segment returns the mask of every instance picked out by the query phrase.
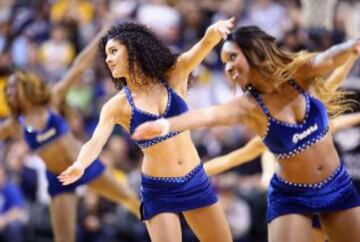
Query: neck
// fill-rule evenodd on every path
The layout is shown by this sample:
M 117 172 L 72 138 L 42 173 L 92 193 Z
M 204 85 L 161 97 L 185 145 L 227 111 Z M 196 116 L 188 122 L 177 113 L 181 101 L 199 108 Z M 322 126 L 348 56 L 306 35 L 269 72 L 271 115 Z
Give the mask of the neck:
M 271 86 L 271 80 L 267 80 L 258 73 L 254 71 L 254 72 L 251 73 L 251 84 L 259 93 L 263 94 L 267 94 L 272 92 L 276 89 L 275 88 L 272 84 Z
M 44 110 L 45 107 L 41 105 L 36 105 L 38 106 L 26 106 L 22 112 L 22 115 L 27 116 L 25 115 L 30 115 L 39 113 L 43 110 Z
M 155 83 L 153 82 L 149 79 L 147 79 L 145 83 L 147 84 L 145 84 L 139 85 L 134 82 L 136 81 L 127 81 L 127 85 L 131 92 L 136 93 L 146 93 L 155 89 L 158 88 L 159 84 L 158 86 L 159 83 Z M 141 81 L 140 81 L 137 83 L 141 83 Z

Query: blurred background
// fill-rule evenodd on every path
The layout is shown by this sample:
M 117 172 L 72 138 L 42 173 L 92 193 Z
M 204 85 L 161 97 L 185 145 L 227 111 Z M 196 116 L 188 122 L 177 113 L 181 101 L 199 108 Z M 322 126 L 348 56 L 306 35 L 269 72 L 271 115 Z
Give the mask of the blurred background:
M 320 51 L 334 44 L 360 36 L 360 0 L 173 0 L 0 0 L 0 120 L 6 119 L 9 114 L 3 91 L 6 80 L 14 68 L 28 68 L 40 74 L 48 85 L 53 85 L 62 77 L 77 54 L 94 36 L 109 12 L 114 13 L 120 22 L 135 21 L 148 25 L 176 52 L 186 51 L 199 40 L 212 22 L 232 16 L 236 17 L 238 25 L 256 25 L 277 38 L 281 47 L 292 51 L 307 50 Z M 0 241 L 4 241 L 3 235 L 7 230 L 1 215 L 11 206 L 21 207 L 25 216 L 11 228 L 27 242 L 53 242 L 49 215 L 47 187 L 44 163 L 29 151 L 20 136 L 0 141 Z M 261 181 L 262 167 L 259 157 L 252 162 L 212 178 L 229 221 L 235 242 L 267 242 L 265 218 L 266 204 L 266 188 Z M 78 242 L 117 241 L 123 242 L 148 241 L 144 225 L 122 208 L 97 196 L 84 187 L 77 190 L 80 197 L 78 213 Z M 90 137 L 97 123 L 100 108 L 116 91 L 99 57 L 97 62 L 90 67 L 67 96 L 68 109 L 66 114 L 72 130 L 78 138 L 84 141 Z M 198 108 L 220 103 L 241 94 L 240 90 L 233 91 L 230 81 L 225 78 L 217 47 L 194 72 L 192 83 L 187 100 L 191 108 Z M 141 152 L 121 128 L 117 126 L 100 157 L 116 173 L 118 178 L 129 183 L 134 189 L 139 190 L 140 176 Z M 203 161 L 242 147 L 254 135 L 243 127 L 239 126 L 230 128 L 223 127 L 193 131 L 193 138 Z M 335 137 L 339 150 L 356 185 L 360 189 L 360 126 L 339 132 Z M 360 63 L 357 62 L 343 85 L 345 89 L 360 93 Z M 2 187 L 9 182 L 15 187 L 16 196 L 8 202 L 2 192 Z M 183 229 L 183 241 L 197 241 L 184 222 Z

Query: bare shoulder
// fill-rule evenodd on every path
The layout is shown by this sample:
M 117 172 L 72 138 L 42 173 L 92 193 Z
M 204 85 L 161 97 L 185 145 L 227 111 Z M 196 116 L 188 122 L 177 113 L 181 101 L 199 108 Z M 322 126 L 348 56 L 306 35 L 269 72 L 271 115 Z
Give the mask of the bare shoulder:
M 102 112 L 105 116 L 113 118 L 115 122 L 121 125 L 128 124 L 131 114 L 131 108 L 129 104 L 124 91 L 120 91 L 112 97 L 103 105 Z
M 259 109 L 258 105 L 254 99 L 251 96 L 247 95 L 242 95 L 242 96 L 234 98 L 224 105 L 228 106 L 226 108 L 227 112 L 232 112 L 237 114 L 238 117 L 246 123 L 249 121 L 253 120 L 254 114 L 257 113 L 261 112 L 261 109 Z
M 239 106 L 244 110 L 243 120 L 245 125 L 254 131 L 259 135 L 263 135 L 266 132 L 268 120 L 262 109 L 256 100 L 252 96 L 248 95 L 245 95 L 240 98 L 239 102 Z
M 251 96 L 246 94 L 244 95 L 243 95 L 234 99 L 237 105 L 246 111 L 252 111 L 256 110 L 257 107 L 258 109 L 258 105 L 254 98 Z

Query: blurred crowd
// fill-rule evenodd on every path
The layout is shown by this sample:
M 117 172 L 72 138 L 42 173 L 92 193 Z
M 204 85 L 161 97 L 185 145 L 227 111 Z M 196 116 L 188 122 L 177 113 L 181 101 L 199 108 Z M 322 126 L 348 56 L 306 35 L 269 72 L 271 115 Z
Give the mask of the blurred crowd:
M 30 69 L 40 74 L 48 85 L 52 85 L 64 75 L 79 51 L 92 39 L 110 13 L 116 16 L 119 22 L 134 21 L 146 24 L 152 29 L 176 52 L 186 51 L 199 40 L 212 22 L 234 16 L 238 25 L 256 25 L 277 38 L 280 46 L 291 51 L 303 50 L 320 51 L 334 44 L 360 36 L 360 0 L 148 0 L 0 0 L 0 120 L 4 120 L 10 115 L 3 91 L 7 78 L 16 67 Z M 0 241 L 34 241 L 38 242 L 53 241 L 49 216 L 47 188 L 44 165 L 39 158 L 29 152 L 20 135 L 7 140 L 0 140 Z M 222 175 L 212 178 L 226 212 L 235 242 L 266 242 L 265 212 L 266 208 L 266 190 L 260 181 L 262 169 L 260 157 L 252 162 Z M 133 242 L 148 241 L 144 225 L 122 208 L 99 197 L 84 187 L 78 191 L 80 197 L 77 236 L 79 242 L 116 241 Z M 100 58 L 88 69 L 68 95 L 64 111 L 72 130 L 78 138 L 85 141 L 92 133 L 98 120 L 100 108 L 116 91 Z M 187 100 L 191 108 L 198 108 L 224 102 L 236 95 L 242 95 L 241 90 L 234 90 L 230 81 L 225 78 L 219 55 L 216 47 L 203 63 L 194 71 Z M 118 179 L 129 183 L 134 189 L 139 190 L 140 177 L 141 152 L 121 128 L 117 127 L 101 155 L 101 160 L 115 172 Z M 221 127 L 193 132 L 193 138 L 203 161 L 241 147 L 254 135 L 242 126 L 229 128 Z M 360 189 L 360 126 L 336 134 L 339 150 L 356 184 Z M 360 93 L 360 64 L 356 63 L 343 88 Z M 182 239 L 187 242 L 197 241 L 191 231 L 185 225 Z

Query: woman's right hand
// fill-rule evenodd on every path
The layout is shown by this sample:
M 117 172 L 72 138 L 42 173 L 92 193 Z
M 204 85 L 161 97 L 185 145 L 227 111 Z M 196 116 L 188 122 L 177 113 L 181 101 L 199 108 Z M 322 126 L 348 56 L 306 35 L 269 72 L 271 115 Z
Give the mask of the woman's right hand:
M 63 184 L 61 185 L 67 185 L 75 182 L 79 179 L 81 178 L 81 177 L 84 173 L 85 169 L 83 165 L 82 166 L 79 162 L 75 162 L 70 166 L 58 176 L 59 181 Z
M 220 20 L 209 26 L 206 31 L 206 35 L 211 39 L 212 39 L 217 42 L 223 39 L 225 40 L 230 33 L 233 28 L 234 28 L 235 24 L 235 17 L 232 17 L 226 20 Z
M 133 139 L 138 140 L 142 140 L 149 139 L 160 136 L 165 135 L 168 133 L 169 129 L 165 123 L 165 122 L 169 122 L 164 119 L 158 119 L 160 120 L 150 122 L 146 122 L 137 127 L 135 131 L 132 136 Z

